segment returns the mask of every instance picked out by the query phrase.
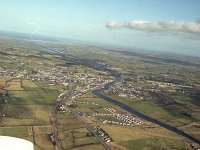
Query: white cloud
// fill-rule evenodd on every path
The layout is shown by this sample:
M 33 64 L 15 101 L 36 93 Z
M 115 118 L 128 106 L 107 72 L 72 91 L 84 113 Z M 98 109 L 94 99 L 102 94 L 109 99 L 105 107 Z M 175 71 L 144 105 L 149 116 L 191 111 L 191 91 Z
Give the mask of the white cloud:
M 123 27 L 124 26 L 123 23 L 122 23 L 118 21 L 110 21 L 106 23 L 106 27 L 110 29 L 118 29 Z
M 200 18 L 198 18 L 197 20 L 197 24 L 198 22 L 200 25 Z
M 141 20 L 132 20 L 134 21 L 122 22 L 114 21 L 110 21 L 106 23 L 106 27 L 110 29 L 118 29 L 125 28 L 135 30 L 146 31 L 151 32 L 174 33 L 180 34 L 185 34 L 196 35 L 200 36 L 200 25 L 199 21 L 195 22 L 177 21 L 155 21 L 153 22 Z

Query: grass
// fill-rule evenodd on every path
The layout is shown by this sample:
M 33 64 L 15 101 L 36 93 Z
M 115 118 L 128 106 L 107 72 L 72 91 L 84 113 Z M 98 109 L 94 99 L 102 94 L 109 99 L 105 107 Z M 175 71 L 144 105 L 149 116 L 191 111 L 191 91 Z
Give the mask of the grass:
M 6 104 L 2 107 L 8 107 L 8 116 L 2 118 L 2 125 L 7 126 L 14 126 L 33 125 L 43 125 L 45 126 L 34 127 L 36 135 L 36 144 L 35 149 L 40 150 L 44 149 L 53 150 L 54 148 L 47 135 L 50 131 L 49 122 L 52 107 L 55 103 L 55 101 L 59 93 L 59 91 L 62 87 L 58 85 L 50 85 L 46 82 L 33 82 L 29 80 L 23 80 L 22 82 L 24 90 L 15 92 L 9 91 L 9 97 L 18 99 L 15 101 L 11 101 L 11 104 Z M 146 59 L 141 55 L 131 56 L 125 55 L 120 52 L 113 52 L 105 50 L 101 51 L 97 50 L 98 48 L 79 46 L 72 46 L 68 45 L 62 49 L 66 48 L 67 53 L 71 53 L 77 56 L 111 64 L 110 67 L 117 67 L 119 72 L 128 72 L 132 77 L 131 70 L 135 76 L 150 76 L 168 73 L 168 72 L 176 78 L 184 78 L 184 76 L 189 76 L 193 79 L 198 72 L 189 73 L 192 68 L 187 71 L 187 68 L 182 68 L 169 64 L 163 65 L 144 62 L 140 61 Z M 164 147 L 177 148 L 184 148 L 184 143 L 182 138 L 160 127 L 151 128 L 147 128 L 144 126 L 128 127 L 112 125 L 102 125 L 102 127 L 111 137 L 115 142 L 124 146 L 128 149 L 153 149 Z M 70 115 L 58 114 L 59 134 L 63 133 L 62 146 L 66 149 L 71 148 L 75 150 L 90 150 L 97 149 L 95 150 L 103 149 L 102 145 L 97 144 L 81 146 L 80 145 L 93 141 L 92 137 L 85 137 L 84 133 L 76 134 L 75 142 L 77 147 L 72 148 L 73 144 L 71 138 L 71 131 L 86 132 L 86 130 L 77 119 Z M 175 113 L 169 112 L 164 108 L 152 101 L 138 103 L 134 103 L 128 99 L 127 99 L 122 102 L 126 102 L 132 107 L 148 115 L 177 126 L 189 123 L 191 121 L 186 117 L 181 117 Z M 29 70 L 30 69 L 37 70 L 42 69 L 46 66 L 44 65 L 53 66 L 66 63 L 62 60 L 53 58 L 53 55 L 49 54 L 40 53 L 42 57 L 53 59 L 55 61 L 41 59 L 30 57 L 20 57 L 20 62 L 25 62 L 25 69 Z M 83 112 L 96 113 L 96 111 L 106 113 L 103 107 L 111 107 L 115 108 L 115 106 L 105 101 L 95 97 L 90 93 L 79 98 L 80 101 L 91 102 L 98 103 L 101 108 L 91 105 L 79 105 L 79 110 Z M 11 40 L 1 40 L 1 50 L 6 52 L 5 47 L 16 47 L 19 49 L 13 50 L 13 53 L 19 53 L 36 55 L 39 49 L 24 43 L 7 42 Z M 15 62 L 15 59 L 9 61 L 5 59 L 1 61 L 1 66 L 14 70 L 18 69 L 18 62 Z M 194 103 L 188 102 L 192 99 L 181 99 L 182 96 L 177 95 L 173 95 L 176 100 L 176 102 L 185 105 L 189 105 L 193 110 Z M 66 68 L 66 70 L 78 70 L 78 72 L 88 72 L 97 73 L 97 71 L 80 66 L 74 66 Z M 23 129 L 10 130 L 4 129 L 6 130 L 1 132 L 4 134 L 16 134 L 21 131 L 22 136 L 28 139 L 27 132 Z M 18 82 L 14 82 L 7 86 L 8 90 L 20 89 L 19 88 Z M 196 136 L 198 128 L 183 128 Z M 144 82 L 136 82 L 134 87 L 148 87 L 148 85 Z M 199 114 L 194 112 L 192 115 L 199 119 Z M 194 81 L 199 81 L 199 75 L 198 78 L 194 78 Z M 6 83 L 0 80 L 0 84 Z M 146 60 L 151 60 L 148 56 Z M 182 75 L 180 71 L 185 72 Z
M 94 144 L 99 143 L 97 139 L 95 138 L 97 137 L 84 137 L 80 138 L 75 138 L 75 146 L 78 146 L 90 144 Z
M 68 125 L 70 130 L 71 126 L 77 127 L 76 126 L 78 125 L 79 127 L 80 123 L 79 121 L 74 115 L 70 114 L 66 114 L 60 113 L 57 115 L 58 123 L 58 125 L 62 125 L 60 126 L 62 130 L 63 129 L 65 128 L 65 124 L 67 127 Z
M 18 100 L 12 103 L 17 104 L 27 104 L 31 105 L 35 104 L 38 105 L 52 105 L 54 104 L 56 99 L 59 94 L 58 90 L 48 94 L 44 93 L 43 94 L 39 94 L 35 91 L 10 91 L 9 94 L 12 98 L 13 97 L 17 99 Z
M 156 150 L 160 149 L 160 146 L 155 142 L 153 138 L 143 138 L 145 139 L 132 140 L 120 142 L 119 145 L 123 146 L 129 150 Z
M 3 77 L 0 78 L 0 83 L 1 85 L 6 83 L 7 80 L 9 80 L 9 78 Z
M 126 141 L 135 139 L 139 139 L 144 138 L 157 136 L 155 137 L 171 137 L 173 139 L 181 139 L 183 138 L 165 129 L 160 127 L 150 128 L 146 128 L 139 126 L 132 127 L 122 126 L 105 125 L 101 125 L 102 129 L 108 133 L 115 142 Z
M 72 150 L 105 150 L 105 148 L 100 144 L 91 144 L 93 145 L 88 145 L 74 148 L 70 149 Z
M 92 137 L 88 138 L 89 137 L 83 137 L 85 138 L 81 138 L 75 139 L 75 143 L 73 143 L 71 138 L 66 138 L 59 141 L 61 141 L 61 145 L 63 149 L 81 150 L 104 150 L 103 146 L 100 143 L 99 145 L 97 140 L 96 142 L 96 138 Z M 93 143 L 98 143 L 96 144 L 91 144 Z
M 18 67 L 16 63 L 8 61 L 5 62 L 1 61 L 0 64 L 1 62 L 1 66 L 3 66 L 3 68 L 16 70 L 17 68 L 18 70 Z
M 6 127 L 4 128 L 0 128 L 0 135 L 7 136 L 19 137 L 20 138 L 29 136 L 28 133 L 28 127 Z
M 144 150 L 159 150 L 164 148 L 173 149 L 187 149 L 187 147 L 186 143 L 176 140 L 175 142 L 173 139 L 167 138 L 161 138 L 157 137 L 159 138 L 145 138 L 134 140 L 125 141 L 118 143 L 118 144 L 123 146 L 128 149 L 133 150 L 131 149 Z
M 199 123 L 192 123 L 186 126 L 180 127 L 180 129 L 187 133 L 188 133 L 199 139 L 200 139 L 200 127 Z
M 15 104 L 27 104 L 34 105 L 32 104 L 39 105 L 52 105 L 54 104 L 56 99 L 60 92 L 59 93 L 59 89 L 62 87 L 56 85 L 52 86 L 48 85 L 47 87 L 47 83 L 41 82 L 42 86 L 39 86 L 33 82 L 29 80 L 22 80 L 22 85 L 24 89 L 24 91 L 9 91 L 8 93 L 12 98 L 16 98 L 18 100 L 13 102 Z M 46 86 L 46 88 L 44 91 L 43 86 Z
M 55 91 L 56 90 L 61 89 L 64 87 L 62 86 L 57 84 L 53 85 L 52 85 L 47 82 L 43 81 L 37 82 L 39 81 L 35 82 L 34 82 L 39 88 L 40 86 L 41 91 L 45 92 L 46 93 L 50 93 Z
M 58 125 L 64 125 L 69 124 L 70 125 L 79 124 L 79 121 L 76 119 L 59 119 L 58 121 Z
M 9 125 L 44 125 L 49 124 L 50 119 L 51 115 L 52 108 L 51 106 L 39 105 L 8 105 L 7 115 L 3 118 L 2 123 L 4 126 Z
M 22 86 L 26 89 L 28 90 L 28 88 L 38 88 L 38 87 L 35 83 L 30 80 L 22 80 Z
M 105 107 L 107 108 L 110 107 L 114 107 L 116 106 L 106 101 L 99 98 L 98 98 L 91 93 L 87 93 L 89 94 L 86 94 L 76 99 L 79 101 L 82 101 L 90 103 L 94 103 L 99 104 L 99 108 L 100 107 L 106 108 Z
M 25 105 L 14 105 L 8 104 L 6 117 L 19 119 L 23 119 L 32 118 L 33 116 L 33 112 Z
M 0 105 L 2 106 L 3 113 L 7 115 L 2 119 L 2 126 L 19 125 L 48 125 L 50 122 L 51 112 L 56 99 L 59 94 L 59 90 L 61 87 L 59 86 L 58 88 L 55 84 L 54 87 L 50 89 L 48 93 L 42 89 L 43 88 L 39 86 L 32 81 L 30 80 L 22 80 L 22 84 L 24 89 L 23 91 L 16 91 L 20 89 L 19 88 L 14 91 L 8 91 L 8 93 L 9 97 L 5 98 L 9 100 L 9 103 L 2 105 L 4 104 Z M 13 79 L 8 82 L 8 85 L 13 85 L 11 86 L 17 85 L 20 83 L 20 79 Z M 8 79 L 4 78 L 2 78 L 0 83 L 5 83 Z M 50 87 L 51 86 L 47 86 L 46 88 Z M 18 84 L 13 84 L 16 83 Z
M 72 149 L 80 147 L 83 148 L 81 147 L 89 146 L 94 144 L 99 143 L 95 136 L 87 136 L 88 131 L 84 126 L 84 125 L 79 122 L 76 123 L 72 124 L 69 123 L 64 125 L 58 125 L 59 137 L 60 143 L 61 141 L 61 147 L 62 145 L 63 149 Z
M 72 141 L 72 139 L 64 139 L 60 140 L 60 142 L 62 146 L 63 149 L 70 149 L 74 147 L 74 145 Z
M 95 109 L 100 108 L 98 106 L 94 105 L 93 106 L 90 102 L 89 104 L 78 104 L 78 107 L 83 108 L 90 108 Z
M 119 121 L 116 117 L 112 116 L 95 116 L 95 118 L 105 120 L 114 121 L 117 122 L 115 121 L 120 122 L 122 121 Z
M 96 112 L 89 108 L 74 108 L 73 110 L 77 112 L 86 113 L 94 113 Z
M 70 125 L 60 125 L 59 130 L 62 131 L 67 131 L 81 128 L 84 128 L 84 125 L 80 124 L 70 124 L 72 125 L 68 124 Z
M 47 126 L 35 126 L 33 127 L 35 135 L 36 134 L 40 134 L 38 135 L 45 134 L 50 134 L 51 132 L 51 126 L 49 125 Z
M 142 150 L 157 150 L 163 148 L 165 148 L 186 149 L 187 145 L 183 138 L 167 130 L 160 127 L 150 128 L 146 128 L 139 126 L 131 127 L 121 126 L 101 125 L 102 129 L 108 133 L 109 135 L 113 140 L 115 142 L 119 145 L 123 146 L 128 149 L 133 150 L 131 149 Z
M 138 102 L 134 102 L 132 99 L 128 98 L 125 99 L 121 97 L 114 95 L 108 97 L 113 97 L 114 99 L 126 104 L 139 112 L 140 112 L 146 115 L 159 120 L 167 123 L 168 124 L 175 126 L 181 126 L 189 123 L 192 121 L 191 118 L 184 116 L 177 112 L 173 112 L 169 111 L 158 104 L 153 100 L 143 101 Z
M 76 117 L 72 114 L 66 114 L 62 112 L 58 112 L 57 117 L 59 119 L 75 119 Z
M 174 149 L 187 149 L 187 144 L 182 141 L 177 141 L 179 140 L 174 141 L 173 139 L 167 138 L 161 138 L 157 137 L 159 138 L 145 138 L 134 140 L 132 140 L 120 142 L 118 144 L 123 146 L 128 149 L 133 150 L 133 149 L 140 150 L 159 150 L 163 148 Z
M 56 84 L 53 85 L 43 81 L 42 82 L 38 81 L 34 82 L 30 80 L 22 80 L 22 88 L 21 86 L 21 82 L 19 79 L 15 79 L 11 80 L 6 84 L 7 78 L 0 78 L 0 85 L 0 89 L 2 93 L 6 90 L 8 91 L 8 97 L 1 96 L 0 98 L 4 99 L 8 99 L 8 102 L 2 102 L 2 114 L 5 114 L 5 117 L 1 117 L 1 123 L 0 134 L 3 135 L 18 136 L 31 141 L 32 135 L 31 126 L 34 126 L 35 138 L 36 142 L 35 149 L 38 150 L 42 150 L 46 149 L 51 150 L 55 149 L 48 135 L 51 131 L 50 124 L 51 111 L 60 92 L 63 88 L 63 86 Z M 45 66 L 55 67 L 55 66 L 65 62 L 59 58 L 55 58 L 50 54 L 46 55 L 41 53 L 41 57 L 50 58 L 47 60 L 34 57 L 35 56 L 40 56 L 33 51 L 34 47 L 28 47 L 31 45 L 22 46 L 23 44 L 18 45 L 18 44 L 14 42 L 12 44 L 5 45 L 5 48 L 10 47 L 14 43 L 17 48 L 9 53 L 14 53 L 19 54 L 13 57 L 17 59 L 10 60 L 5 58 L 1 63 L 2 68 L 7 68 L 13 71 L 18 73 L 19 69 L 18 67 L 19 63 L 23 63 L 22 68 L 36 72 L 41 69 L 44 69 Z M 68 134 L 73 130 L 86 133 L 87 131 L 73 115 L 58 114 L 58 125 L 60 130 L 66 134 L 63 145 L 69 139 Z M 86 134 L 76 135 L 76 145 L 78 146 L 83 144 L 94 143 L 96 142 L 96 138 L 92 137 L 87 137 Z M 92 69 L 86 68 L 80 65 L 78 66 L 66 67 L 66 71 L 71 70 L 82 72 L 96 73 L 96 71 Z M 26 51 L 26 49 L 31 49 L 29 53 L 25 53 L 21 54 L 22 56 L 18 56 L 22 52 Z M 100 147 L 99 145 L 92 145 L 93 148 Z M 93 108 L 97 108 L 92 105 L 91 106 Z M 3 88 L 1 85 L 6 85 Z M 33 55 L 27 57 L 26 55 Z M 91 147 L 89 145 L 85 147 Z M 19 57 L 20 62 L 18 60 Z M 1 89 L 5 88 L 5 90 Z M 84 106 L 82 106 L 84 110 Z
M 150 128 L 144 128 L 140 126 L 130 127 L 123 126 L 105 125 L 101 125 L 102 129 L 105 130 L 117 145 L 122 146 L 128 149 L 145 149 L 149 150 L 150 149 L 154 150 L 164 148 L 169 148 L 184 149 L 187 147 L 185 141 L 180 137 L 172 133 L 167 130 L 160 127 Z M 171 124 L 180 125 L 184 124 L 189 122 L 184 118 L 176 118 L 176 115 L 174 116 L 166 110 L 164 108 L 160 107 L 159 108 L 157 104 L 155 104 L 153 100 L 133 103 L 130 99 L 127 99 L 122 102 L 126 101 L 129 105 L 142 112 L 148 115 L 155 117 L 159 117 L 159 119 L 167 121 L 171 121 L 172 120 Z M 103 100 L 96 98 L 92 97 L 89 93 L 88 95 L 81 96 L 80 101 L 91 103 L 98 103 L 100 107 L 102 106 L 105 107 L 104 103 L 108 106 L 113 107 L 113 105 Z M 79 110 L 83 112 L 91 112 L 87 109 L 91 107 L 91 104 L 78 104 L 79 108 L 77 108 L 77 112 Z M 115 117 L 111 116 L 95 116 L 100 119 L 104 119 L 114 121 L 118 121 Z M 95 112 L 97 110 L 98 112 L 98 108 L 94 108 Z M 106 113 L 104 109 L 103 108 L 99 108 L 102 109 Z
M 35 136 L 35 140 L 36 144 L 34 148 L 36 150 L 55 150 L 55 149 L 51 141 L 50 140 L 49 135 L 41 134 L 43 135 L 36 134 Z
M 95 111 L 99 113 L 110 113 L 108 111 L 102 108 L 97 108 L 99 109 L 92 109 Z
M 7 83 L 5 88 L 3 89 L 10 91 L 20 91 L 24 90 L 21 86 L 21 85 L 20 81 L 21 83 L 20 79 L 16 79 L 12 80 L 8 82 Z

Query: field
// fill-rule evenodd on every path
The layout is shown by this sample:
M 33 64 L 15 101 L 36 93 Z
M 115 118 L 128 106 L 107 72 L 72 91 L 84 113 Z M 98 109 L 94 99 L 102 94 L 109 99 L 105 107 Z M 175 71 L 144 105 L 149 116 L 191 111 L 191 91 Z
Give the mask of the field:
M 92 73 L 98 73 L 94 69 L 86 68 L 80 65 L 71 64 L 71 62 L 65 61 L 60 56 L 44 52 L 33 46 L 20 44 L 6 40 L 2 40 L 0 58 L 1 56 L 0 65 L 0 85 L 0 135 L 12 136 L 26 139 L 34 143 L 35 150 L 41 150 L 45 149 L 52 150 L 55 148 L 49 136 L 52 132 L 50 121 L 52 116 L 52 110 L 56 102 L 58 95 L 63 91 L 67 89 L 67 87 L 57 83 L 43 80 L 30 79 L 32 74 L 36 74 L 40 70 L 44 70 L 47 68 L 64 67 L 63 71 L 71 71 L 85 73 L 87 72 Z M 101 150 L 103 148 L 94 135 L 88 135 L 88 130 L 72 115 L 59 112 L 57 117 L 59 140 L 63 148 L 80 149 L 94 149 Z M 9 50 L 6 48 L 11 46 L 15 47 Z M 26 49 L 31 49 L 28 53 Z M 91 105 L 92 109 L 97 109 Z M 84 112 L 87 107 L 83 107 Z M 25 75 L 28 71 L 29 76 Z M 8 42 L 8 46 L 4 44 Z M 1 77 L 1 73 L 5 75 Z M 19 74 L 16 78 L 15 74 Z M 15 50 L 16 46 L 19 49 Z M 8 76 L 10 77 L 3 77 Z
M 37 150 L 46 149 L 53 150 L 54 148 L 49 138 L 49 134 L 51 133 L 50 121 L 52 108 L 59 93 L 60 86 L 50 86 L 46 83 L 38 83 L 28 80 L 21 80 L 13 79 L 6 83 L 3 83 L 3 78 L 0 83 L 5 85 L 4 91 L 8 94 L 2 98 L 8 101 L 3 101 L 1 105 L 1 117 L 0 119 L 1 123 L 0 134 L 10 136 L 19 137 L 33 142 L 33 133 L 34 131 L 35 143 L 36 143 L 35 148 Z M 42 86 L 42 85 L 45 86 L 45 91 Z M 40 86 L 36 85 L 40 84 Z
M 96 124 L 102 128 L 112 138 L 113 142 L 107 144 L 114 150 L 115 149 L 119 150 L 128 149 L 134 149 L 149 150 L 160 149 L 164 148 L 169 149 L 173 148 L 176 149 L 189 149 L 191 148 L 185 140 L 181 137 L 167 130 L 143 120 L 142 121 L 144 125 L 140 126 L 134 126 L 134 127 L 104 124 L 101 122 L 99 122 L 98 119 L 104 119 L 114 121 L 120 121 L 115 118 L 116 117 L 110 116 L 95 116 L 96 120 L 95 122 L 93 119 L 93 124 Z M 88 113 L 88 108 L 97 107 L 97 106 L 92 106 L 91 103 L 92 102 L 96 104 L 100 104 L 98 106 L 101 107 L 107 106 L 109 108 L 114 108 L 118 110 L 120 110 L 118 107 L 114 106 L 103 100 L 96 98 L 89 94 L 81 96 L 77 102 L 77 103 L 79 107 L 75 109 L 78 111 L 80 110 L 82 112 Z M 165 111 L 160 108 L 160 111 L 159 109 L 155 111 L 155 109 L 152 109 L 151 111 L 153 115 L 157 115 L 162 112 L 162 115 L 166 114 L 166 116 L 170 117 Z M 143 108 L 148 114 L 150 112 L 151 106 L 149 109 L 149 105 L 153 103 L 149 103 L 148 105 L 144 105 Z M 102 111 L 104 113 L 109 113 L 109 112 L 105 110 L 101 108 L 97 109 L 94 109 L 98 112 L 89 112 L 92 113 L 102 113 L 97 111 L 99 110 L 104 110 L 104 112 Z M 84 102 L 84 104 L 79 104 L 80 102 Z M 141 103 L 141 107 L 142 105 L 144 103 Z M 136 117 L 134 116 L 134 118 L 138 118 Z
M 196 113 L 192 114 L 195 116 L 193 117 L 188 117 L 178 112 L 182 110 L 178 110 L 183 108 L 178 108 L 177 105 L 167 105 L 161 106 L 161 105 L 157 103 L 157 101 L 153 99 L 154 100 L 142 101 L 136 101 L 132 99 L 128 98 L 125 98 L 114 95 L 109 95 L 109 97 L 111 97 L 121 102 L 125 103 L 133 108 L 138 111 L 153 118 L 155 118 L 164 122 L 166 122 L 171 125 L 179 127 L 182 126 L 187 125 L 195 121 L 198 121 L 198 116 L 195 118 Z M 177 107 L 176 108 L 177 111 L 171 111 L 168 109 L 173 107 Z M 183 100 L 182 101 L 183 103 Z
M 38 57 L 39 52 L 37 48 L 26 43 L 22 44 L 11 40 L 1 39 L 1 46 L 0 44 L 1 51 L 0 58 L 1 56 L 0 65 L 1 71 L 7 69 L 7 71 L 4 71 L 8 77 L 0 77 L 0 135 L 19 137 L 20 138 L 26 139 L 32 142 L 35 142 L 35 149 L 40 150 L 44 149 L 53 150 L 54 146 L 49 138 L 49 134 L 52 133 L 50 123 L 51 113 L 56 100 L 60 92 L 63 88 L 63 86 L 56 84 L 52 85 L 45 81 L 36 81 L 24 78 L 22 71 L 21 73 L 21 77 L 14 76 L 14 74 L 19 74 L 20 70 L 29 70 L 33 73 L 39 69 L 44 68 L 44 65 L 55 65 L 63 62 L 62 61 L 58 62 L 46 59 L 54 57 L 51 55 L 47 55 L 43 54 Z M 34 133 L 34 139 L 32 138 Z
M 86 129 L 84 125 L 79 122 L 75 117 L 74 115 L 66 114 L 68 115 L 64 114 L 60 113 L 59 115 L 58 113 L 58 124 L 59 140 L 63 149 L 81 149 L 82 147 L 86 149 L 93 149 L 94 147 L 98 149 L 96 150 L 100 150 L 104 148 L 99 144 L 99 142 L 94 135 L 90 135 L 88 130 Z
M 115 142 L 122 146 L 124 146 L 128 149 L 153 149 L 171 148 L 180 149 L 184 149 L 188 148 L 187 144 L 183 141 L 183 139 L 168 131 L 164 129 L 159 127 L 151 128 L 144 128 L 139 126 L 131 127 L 120 127 L 112 125 L 113 126 L 106 125 L 102 125 L 102 128 L 109 133 L 109 134 L 114 141 Z
M 73 45 L 46 42 L 45 44 L 62 51 L 72 56 L 89 61 L 94 61 L 103 64 L 108 64 L 108 68 L 116 71 L 124 76 L 124 81 L 119 88 L 112 91 L 106 91 L 104 94 L 126 104 L 139 112 L 166 123 L 177 127 L 195 137 L 200 139 L 200 130 L 199 96 L 200 80 L 199 71 L 200 61 L 195 58 L 188 58 L 181 56 L 175 56 L 138 52 L 130 52 L 114 50 L 105 48 L 78 44 Z M 2 38 L 0 41 L 0 135 L 5 135 L 23 138 L 33 142 L 35 145 L 35 150 L 51 150 L 55 149 L 49 135 L 52 133 L 51 123 L 52 111 L 58 96 L 61 92 L 65 91 L 70 87 L 64 86 L 63 82 L 72 83 L 84 89 L 84 83 L 73 80 L 77 72 L 83 74 L 96 74 L 101 75 L 100 71 L 86 67 L 81 64 L 77 65 L 73 62 L 67 61 L 61 56 L 47 52 L 33 44 L 23 41 L 11 40 Z M 108 124 L 102 122 L 102 120 L 118 121 L 115 116 L 101 115 L 93 116 L 93 114 L 110 114 L 105 108 L 114 108 L 118 112 L 131 116 L 131 114 L 108 102 L 96 97 L 90 91 L 75 99 L 76 103 L 70 107 L 72 110 L 78 112 L 84 122 L 94 127 L 99 127 L 111 137 L 112 142 L 108 143 L 112 150 L 141 149 L 147 150 L 152 149 L 191 149 L 189 142 L 185 139 L 170 132 L 154 124 L 141 119 L 136 116 L 132 117 L 142 121 L 143 124 L 138 126 L 128 126 Z M 56 114 L 57 124 L 58 138 L 63 149 L 80 150 L 94 150 L 92 149 L 101 150 L 103 147 L 94 135 L 91 135 L 84 125 L 70 112 L 60 111 Z M 131 98 L 128 94 L 135 94 L 136 98 Z M 121 94 L 128 95 L 124 97 L 118 96 Z M 65 77 L 66 80 L 61 80 Z

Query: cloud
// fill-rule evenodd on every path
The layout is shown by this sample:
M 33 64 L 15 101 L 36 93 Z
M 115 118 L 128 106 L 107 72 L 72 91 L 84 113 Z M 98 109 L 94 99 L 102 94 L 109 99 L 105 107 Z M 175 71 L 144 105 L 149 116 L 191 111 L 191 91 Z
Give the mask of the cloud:
M 132 21 L 124 22 L 114 21 L 110 21 L 106 23 L 106 27 L 110 29 L 120 29 L 124 28 L 129 29 L 143 31 L 152 32 L 163 33 L 182 34 L 187 34 L 200 36 L 200 22 L 199 20 L 195 22 L 177 21 L 153 21 L 153 22 L 142 20 L 134 20 Z
M 198 22 L 200 25 L 200 18 L 198 18 L 197 20 L 197 24 Z
M 118 29 L 123 27 L 124 26 L 123 23 L 116 21 L 110 21 L 106 23 L 106 27 L 110 29 Z

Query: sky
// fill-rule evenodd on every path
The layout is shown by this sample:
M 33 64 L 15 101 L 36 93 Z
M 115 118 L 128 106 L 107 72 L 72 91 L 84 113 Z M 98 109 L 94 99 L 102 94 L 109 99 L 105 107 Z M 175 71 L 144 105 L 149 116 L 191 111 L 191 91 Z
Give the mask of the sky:
M 7 31 L 12 31 L 32 34 L 34 39 L 34 34 L 46 35 L 62 37 L 99 43 L 117 45 L 129 47 L 156 50 L 167 52 L 171 52 L 196 56 L 196 55 L 200 56 L 200 0 L 19 0 L 0 0 L 0 30 Z

